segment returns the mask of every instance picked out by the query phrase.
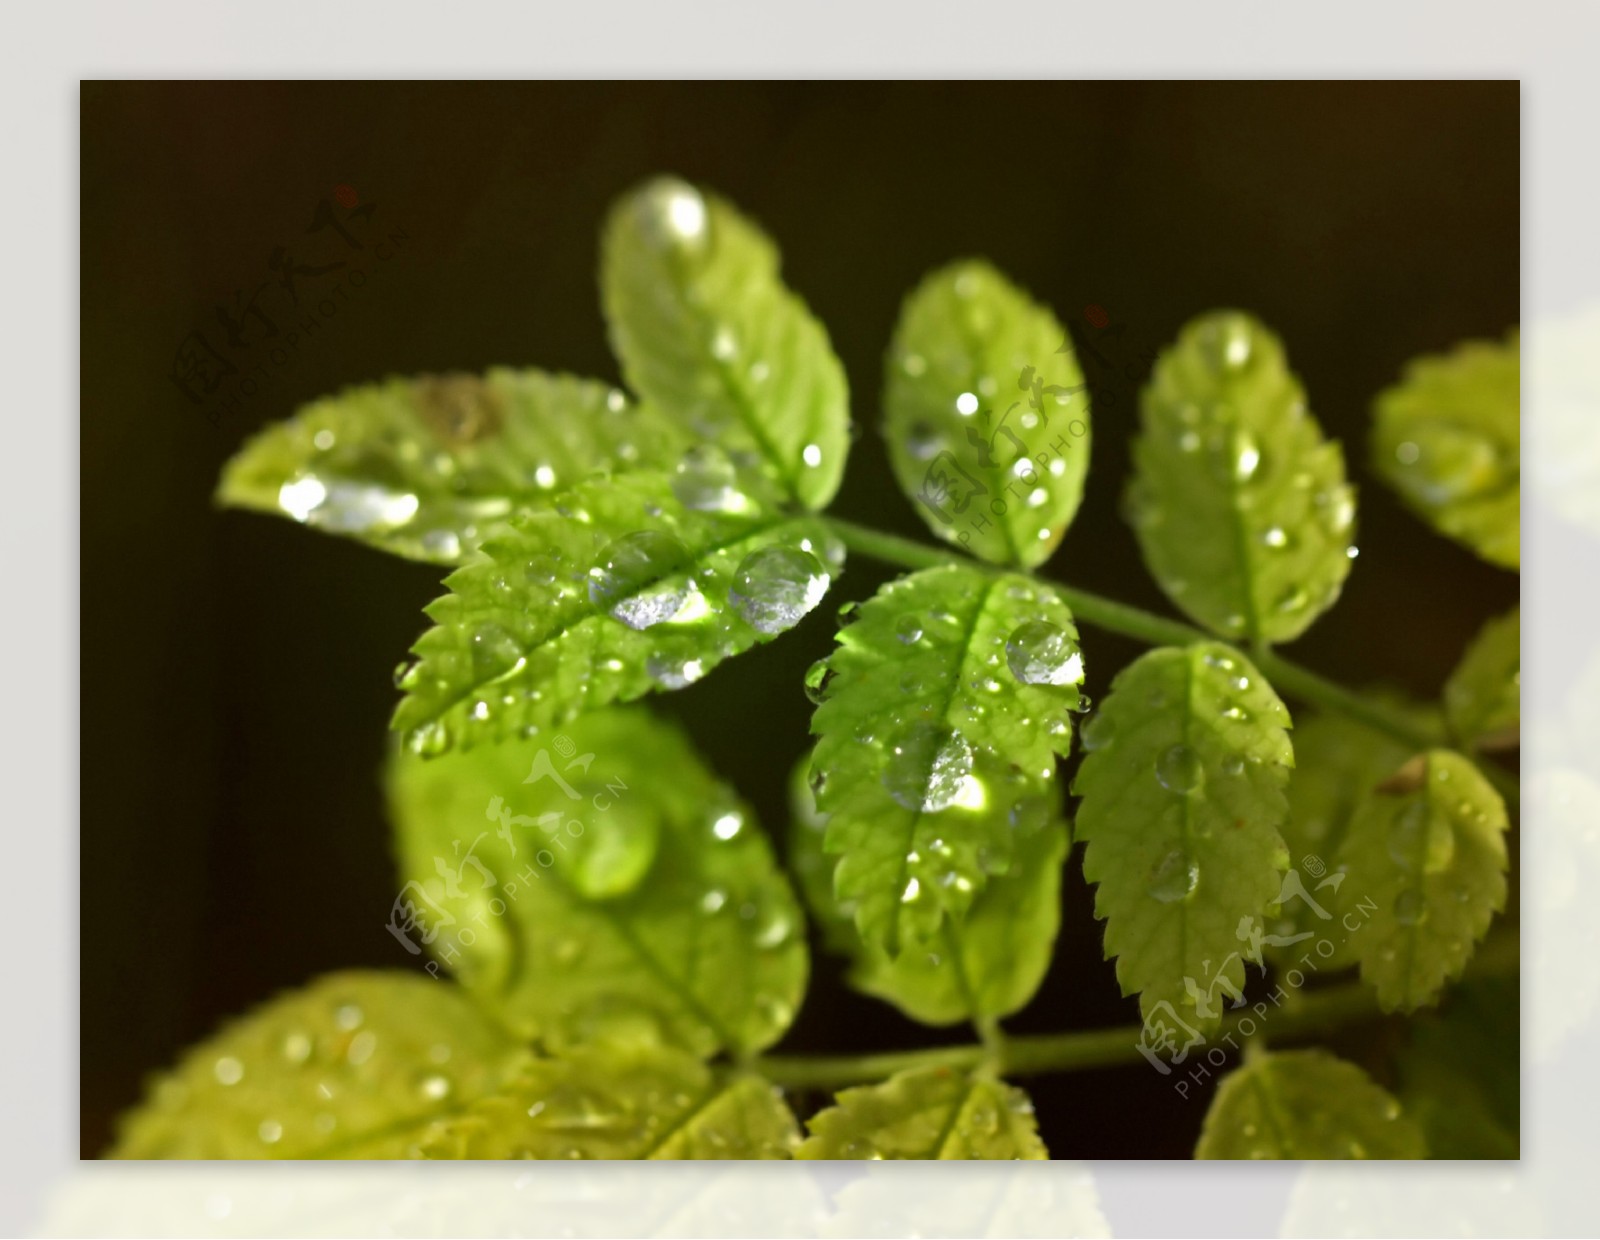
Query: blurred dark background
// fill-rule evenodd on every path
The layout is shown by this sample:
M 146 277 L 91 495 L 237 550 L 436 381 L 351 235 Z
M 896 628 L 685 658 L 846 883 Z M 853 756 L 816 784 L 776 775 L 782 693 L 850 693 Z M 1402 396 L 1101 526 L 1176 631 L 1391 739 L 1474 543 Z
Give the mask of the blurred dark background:
M 507 84 L 301 83 L 93 83 L 82 87 L 81 1153 L 96 1157 L 145 1077 L 228 1016 L 336 966 L 408 967 L 382 926 L 396 889 L 377 781 L 397 664 L 419 632 L 442 573 L 274 520 L 211 507 L 217 469 L 252 430 L 339 386 L 399 373 L 532 364 L 615 380 L 595 291 L 597 225 L 612 198 L 648 174 L 669 170 L 718 189 L 766 226 L 784 250 L 786 277 L 825 323 L 849 373 L 860 436 L 836 511 L 919 537 L 925 531 L 893 484 L 876 429 L 881 358 L 902 296 L 926 270 L 959 255 L 986 254 L 1084 335 L 1103 308 L 1129 358 L 1164 344 L 1190 315 L 1223 304 L 1254 310 L 1282 335 L 1324 428 L 1343 442 L 1360 491 L 1360 554 L 1341 603 L 1288 653 L 1349 683 L 1385 681 L 1432 695 L 1481 621 L 1517 601 L 1518 581 L 1429 533 L 1372 480 L 1365 464 L 1368 401 L 1410 357 L 1469 336 L 1499 335 L 1519 318 L 1519 100 L 1517 83 Z M 836 605 L 872 592 L 887 574 L 861 559 L 800 629 L 657 705 L 685 721 L 712 763 L 779 828 L 785 776 L 807 740 L 803 670 L 829 648 Z M 1187 1157 L 1204 1110 L 1145 1066 L 1029 1081 L 1045 1138 L 1056 1157 Z M 353 195 L 398 242 L 280 366 L 265 345 L 229 353 L 216 307 L 282 306 L 273 250 L 307 267 L 327 260 L 332 233 L 306 234 L 318 202 Z M 1141 605 L 1167 610 L 1118 514 L 1136 382 L 1095 383 L 1095 446 L 1086 502 L 1049 572 Z M 1120 999 L 1073 853 L 1056 967 L 1015 1031 L 1099 1026 L 1136 1019 L 1134 1001 Z M 842 988 L 835 962 L 818 959 L 811 993 L 785 1050 L 843 1050 L 950 1041 Z M 239 397 L 214 426 L 172 379 L 174 354 L 192 331 L 244 365 L 219 394 Z M 1136 646 L 1089 629 L 1089 693 L 1098 698 Z

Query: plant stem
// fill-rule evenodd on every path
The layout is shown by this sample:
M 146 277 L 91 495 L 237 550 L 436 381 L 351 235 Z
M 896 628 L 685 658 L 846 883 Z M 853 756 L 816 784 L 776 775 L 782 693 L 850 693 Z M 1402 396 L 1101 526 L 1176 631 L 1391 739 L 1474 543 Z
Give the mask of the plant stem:
M 901 1071 L 930 1067 L 973 1068 L 993 1058 L 994 1050 L 979 1043 L 905 1051 L 843 1056 L 772 1056 L 755 1059 L 751 1065 L 775 1084 L 788 1088 L 831 1089 L 851 1084 L 881 1080 Z M 1274 1006 L 1263 1016 L 1252 1007 L 1227 1014 L 1209 1042 L 1214 1046 L 1234 1036 L 1248 1020 L 1259 1037 L 1270 1033 L 1274 1044 L 1323 1035 L 1339 1026 L 1382 1017 L 1375 990 L 1358 979 L 1302 993 L 1297 1007 Z M 1003 1073 L 1014 1077 L 1138 1063 L 1142 1026 L 1127 1026 L 1044 1035 L 1008 1036 L 1003 1043 Z M 1517 932 L 1507 931 L 1484 943 L 1471 963 L 1469 974 L 1474 977 L 1506 975 L 1519 969 L 1520 944 Z
M 1260 645 L 1250 655 L 1258 668 L 1278 690 L 1330 712 L 1337 712 L 1421 751 L 1440 745 L 1442 738 L 1430 729 L 1418 726 L 1399 712 L 1345 688 L 1274 653 L 1271 649 Z M 1080 621 L 1154 645 L 1186 645 L 1215 638 L 1196 627 L 1054 581 L 1048 582 Z M 824 518 L 835 535 L 851 550 L 877 560 L 915 570 L 948 565 L 963 565 L 985 571 L 1006 571 L 959 554 L 837 518 Z M 1514 810 L 1520 802 L 1519 782 L 1495 763 L 1479 761 L 1477 765 Z

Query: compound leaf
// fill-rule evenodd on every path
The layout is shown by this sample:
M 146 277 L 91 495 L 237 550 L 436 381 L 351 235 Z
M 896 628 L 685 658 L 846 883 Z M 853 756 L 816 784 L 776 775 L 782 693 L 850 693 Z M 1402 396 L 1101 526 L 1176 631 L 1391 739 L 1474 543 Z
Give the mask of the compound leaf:
M 1448 750 L 1433 750 L 1412 760 L 1364 800 L 1350 824 L 1340 856 L 1346 872 L 1344 900 L 1356 902 L 1369 918 L 1353 936 L 1363 978 L 1376 988 L 1380 1005 L 1387 1011 L 1408 1011 L 1433 1003 L 1448 980 L 1458 977 L 1496 912 L 1504 910 L 1507 893 L 1506 808 L 1499 795 L 1469 760 Z
M 714 439 L 732 452 L 754 454 L 788 495 L 813 511 L 825 507 L 839 487 L 850 442 L 846 377 L 822 326 L 780 279 L 778 253 L 771 241 L 724 200 L 679 181 L 663 177 L 626 195 L 611 212 L 602 241 L 601 291 L 613 343 L 629 385 L 699 439 Z
M 269 426 L 249 441 L 225 467 L 217 494 L 221 503 L 290 517 L 323 531 L 348 536 L 405 557 L 443 564 L 460 564 L 513 513 L 545 502 L 556 492 L 586 478 L 639 468 L 670 469 L 689 442 L 686 434 L 655 410 L 632 405 L 618 390 L 597 382 L 539 371 L 494 368 L 481 377 L 465 374 L 397 378 L 349 389 L 306 406 L 290 420 Z
M 1041 564 L 1056 549 L 1081 500 L 1090 447 L 1090 414 L 1086 387 L 1067 333 L 1055 316 L 984 261 L 962 261 L 933 272 L 906 298 L 886 363 L 885 428 L 891 462 L 902 489 L 933 533 L 991 562 L 1027 566 Z
M 1153 650 L 1122 670 L 1083 739 L 1087 752 L 1073 789 L 1082 799 L 1075 822 L 1076 835 L 1086 841 L 1084 876 L 1097 885 L 1095 915 L 1106 921 L 1105 952 L 1115 957 L 1123 994 L 1141 993 L 1141 1009 L 1149 1019 L 1163 1002 L 1188 1011 L 1184 1019 L 1204 1031 L 1220 1016 L 1218 993 L 1239 995 L 1244 979 L 1245 930 L 1278 896 L 1288 857 L 1280 831 L 1288 815 L 1285 788 L 1293 761 L 1287 711 L 1260 673 L 1238 653 L 1217 643 Z
M 853 613 L 834 653 L 811 673 L 822 699 L 812 721 L 818 809 L 829 817 L 824 847 L 839 858 L 833 884 L 840 904 L 850 905 L 864 940 L 897 955 L 905 942 L 929 943 L 947 913 L 961 916 L 991 874 L 1006 873 L 1016 835 L 1042 827 L 1059 815 L 1054 760 L 1070 749 L 1070 714 L 1078 705 L 1084 665 L 1070 611 L 1049 588 L 1024 577 L 949 565 L 894 580 Z
M 918 1160 L 1047 1160 L 1049 1155 L 1037 1134 L 1032 1103 L 1022 1090 L 983 1074 L 938 1067 L 901 1072 L 882 1084 L 846 1089 L 836 1096 L 836 1104 L 807 1121 L 810 1134 L 795 1156 L 807 1160 L 913 1159 Z
M 679 492 L 699 497 L 662 473 L 642 473 L 579 483 L 546 509 L 518 517 L 481 548 L 484 553 L 446 578 L 450 593 L 426 609 L 436 624 L 412 648 L 418 659 L 398 682 L 407 692 L 391 723 L 423 755 L 548 729 L 591 709 L 691 683 L 723 660 L 792 627 L 821 599 L 843 559 L 843 549 L 818 518 L 785 513 L 765 499 L 739 492 L 737 504 L 720 497 L 714 510 L 694 507 Z
M 1489 562 L 1512 569 L 1520 566 L 1520 338 L 1514 330 L 1504 343 L 1477 341 L 1464 343 L 1448 354 L 1423 357 L 1408 364 L 1402 382 L 1380 394 L 1375 403 L 1372 448 L 1374 467 L 1416 513 L 1443 534 L 1468 547 Z
M 532 1055 L 453 985 L 412 974 L 354 971 L 326 975 L 302 989 L 279 996 L 190 1050 L 173 1070 L 154 1079 L 146 1102 L 123 1118 L 112 1157 L 205 1159 L 399 1158 L 411 1155 L 431 1122 L 497 1090 L 531 1061 Z
M 1520 1001 L 1518 977 L 1471 977 L 1453 990 L 1442 1011 L 1421 1015 L 1411 1026 L 1411 1041 L 1399 1057 L 1400 1097 L 1425 1134 L 1431 1157 L 1442 1159 L 1514 1159 L 1519 1157 L 1520 1099 Z
M 1520 728 L 1520 608 L 1516 608 L 1504 616 L 1489 621 L 1478 634 L 1446 684 L 1444 694 L 1445 713 L 1453 736 L 1464 748 L 1507 748 L 1518 744 Z
M 1049 966 L 1059 925 L 1062 869 L 1070 838 L 1064 822 L 1019 836 L 1010 870 L 990 878 L 962 918 L 949 917 L 927 944 L 909 944 L 897 957 L 861 940 L 850 912 L 840 907 L 833 893 L 833 860 L 822 850 L 827 818 L 818 812 L 807 779 L 809 762 L 802 762 L 791 782 L 790 868 L 829 949 L 852 958 L 850 985 L 892 1004 L 921 1024 L 941 1025 L 1010 1015 L 1025 1006 L 1040 986 Z
M 686 1052 L 660 1046 L 602 1047 L 580 1049 L 563 1058 L 535 1062 L 508 1088 L 435 1125 L 423 1146 L 424 1156 L 437 1159 L 788 1159 L 801 1140 L 798 1125 L 778 1090 L 757 1076 L 713 1070 Z
M 1298 636 L 1337 599 L 1350 566 L 1354 503 L 1339 444 L 1325 441 L 1276 337 L 1250 315 L 1215 311 L 1191 322 L 1161 355 L 1142 399 L 1142 433 L 1134 444 L 1135 477 L 1129 492 L 1129 510 L 1146 562 L 1168 596 L 1193 619 L 1225 637 L 1280 643 Z
M 1224 1077 L 1205 1119 L 1195 1156 L 1199 1159 L 1419 1159 L 1426 1156 L 1422 1134 L 1395 1098 L 1355 1066 L 1321 1050 L 1265 1053 Z
M 386 781 L 404 887 L 396 901 L 391 932 L 413 953 L 423 948 L 442 961 L 509 1026 L 559 1052 L 603 1036 L 666 1041 L 701 1055 L 753 1051 L 772 1044 L 788 1027 L 804 991 L 808 964 L 801 912 L 753 815 L 710 773 L 679 730 L 634 707 L 587 714 L 551 740 L 511 741 L 429 761 L 405 753 L 393 756 Z

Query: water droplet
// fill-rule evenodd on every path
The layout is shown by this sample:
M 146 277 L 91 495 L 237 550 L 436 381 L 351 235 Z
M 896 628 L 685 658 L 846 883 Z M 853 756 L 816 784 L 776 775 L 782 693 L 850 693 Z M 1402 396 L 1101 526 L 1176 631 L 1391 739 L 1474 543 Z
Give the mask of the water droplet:
M 820 446 L 813 443 L 805 446 L 802 452 L 802 459 L 808 467 L 815 468 L 821 466 L 823 454 Z
M 1029 684 L 1067 685 L 1081 683 L 1084 674 L 1081 650 L 1077 642 L 1061 628 L 1045 621 L 1029 621 L 1017 627 L 1005 641 L 1006 662 L 1017 680 Z
M 1162 903 L 1173 903 L 1188 898 L 1197 888 L 1199 873 L 1198 863 L 1179 849 L 1173 849 L 1162 858 L 1152 873 L 1147 889 L 1151 897 Z
M 1105 747 L 1113 739 L 1114 725 L 1110 717 L 1102 711 L 1087 720 L 1081 729 L 1080 736 L 1083 747 L 1086 751 L 1094 751 Z
M 906 441 L 907 449 L 912 457 L 920 461 L 932 460 L 942 449 L 944 442 L 942 435 L 931 425 L 925 422 L 916 422 L 909 429 Z
M 522 650 L 515 638 L 508 630 L 498 624 L 488 623 L 475 630 L 471 639 L 471 651 L 474 677 L 479 681 L 491 679 L 506 671 L 522 657 Z
M 649 675 L 666 688 L 674 690 L 683 688 L 698 681 L 705 673 L 703 659 L 665 653 L 658 653 L 650 656 L 646 662 L 646 669 Z
M 906 614 L 898 619 L 895 625 L 895 636 L 901 643 L 909 645 L 917 642 L 923 637 L 923 629 L 920 617 L 915 614 Z
M 430 1073 L 422 1076 L 418 1083 L 418 1089 L 424 1098 L 430 1101 L 440 1101 L 446 1098 L 451 1091 L 452 1083 L 447 1076 L 437 1073 Z
M 282 1124 L 274 1120 L 269 1119 L 261 1122 L 258 1128 L 258 1135 L 261 1141 L 266 1144 L 275 1144 L 282 1138 L 283 1130 Z
M 682 250 L 693 252 L 703 247 L 707 231 L 707 208 L 704 199 L 693 187 L 677 179 L 663 178 L 653 183 L 641 193 L 637 206 L 637 220 L 642 233 L 649 244 L 660 251 Z
M 1168 790 L 1181 794 L 1187 794 L 1197 789 L 1203 781 L 1203 773 L 1200 759 L 1192 748 L 1180 743 L 1165 750 L 1157 759 L 1155 771 L 1158 782 Z
M 526 579 L 533 585 L 548 586 L 554 584 L 558 575 L 557 566 L 553 559 L 547 556 L 539 556 L 529 560 L 524 570 Z
M 711 914 L 720 911 L 726 903 L 727 896 L 725 892 L 719 889 L 713 888 L 705 893 L 700 902 L 701 909 L 706 913 Z
M 714 820 L 712 829 L 715 838 L 721 841 L 730 841 L 740 833 L 744 823 L 743 815 L 736 811 L 729 811 L 721 814 Z
M 1245 432 L 1239 432 L 1235 437 L 1233 470 L 1235 479 L 1241 482 L 1247 482 L 1254 476 L 1259 466 L 1261 456 L 1253 438 Z
M 313 1042 L 310 1036 L 300 1031 L 293 1031 L 286 1035 L 282 1047 L 283 1056 L 289 1063 L 300 1064 L 304 1063 L 310 1058 L 313 1048 Z
M 1218 314 L 1207 319 L 1199 329 L 1199 345 L 1203 356 L 1214 373 L 1225 374 L 1241 370 L 1250 365 L 1254 344 L 1252 326 L 1248 318 L 1239 314 Z
M 629 627 L 639 631 L 671 619 L 683 605 L 690 589 L 688 583 L 674 574 L 690 559 L 686 548 L 675 537 L 659 531 L 645 530 L 623 536 L 604 547 L 589 572 L 589 600 Z
M 721 448 L 709 444 L 690 447 L 677 466 L 672 481 L 673 492 L 679 501 L 690 510 L 729 513 L 745 512 L 752 506 L 749 498 L 739 489 L 736 468 Z
M 1283 548 L 1287 546 L 1289 541 L 1288 535 L 1281 527 L 1273 526 L 1262 532 L 1260 537 L 1263 544 L 1275 548 Z
M 1423 898 L 1420 892 L 1414 889 L 1409 889 L 1400 893 L 1394 901 L 1393 912 L 1398 923 L 1405 926 L 1413 926 L 1423 920 L 1426 910 Z
M 805 677 L 805 690 L 808 698 L 815 704 L 819 705 L 825 700 L 829 681 L 835 675 L 827 658 L 817 660 L 808 670 Z
M 213 1066 L 213 1073 L 217 1081 L 224 1086 L 230 1086 L 239 1082 L 244 1074 L 244 1069 L 240 1060 L 231 1056 L 225 1056 L 218 1059 Z
M 1390 824 L 1386 841 L 1390 858 L 1406 873 L 1437 873 L 1447 868 L 1452 861 L 1454 850 L 1454 834 L 1444 816 L 1433 814 L 1425 798 L 1419 794 L 1399 812 Z
M 760 549 L 747 556 L 739 565 L 729 590 L 729 600 L 751 626 L 763 633 L 774 634 L 788 630 L 815 607 L 828 588 L 831 578 L 814 555 L 796 548 L 774 546 Z
M 964 796 L 967 782 L 972 777 L 973 755 L 971 747 L 961 733 L 929 723 L 916 723 L 902 733 L 893 745 L 882 775 L 883 785 L 903 808 L 929 813 L 946 809 Z
M 325 481 L 314 475 L 306 474 L 282 485 L 278 497 L 279 507 L 295 520 L 335 532 L 353 534 L 368 534 L 396 529 L 411 521 L 420 507 L 417 495 L 379 486 L 333 479 Z

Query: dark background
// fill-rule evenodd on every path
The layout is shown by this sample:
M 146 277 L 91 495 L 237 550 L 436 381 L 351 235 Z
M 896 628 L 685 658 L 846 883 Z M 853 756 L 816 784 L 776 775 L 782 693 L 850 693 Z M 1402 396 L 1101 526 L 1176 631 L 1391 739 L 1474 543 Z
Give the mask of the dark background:
M 82 87 L 81 1152 L 95 1157 L 144 1078 L 228 1016 L 336 966 L 407 967 L 382 925 L 396 888 L 377 782 L 396 665 L 419 632 L 442 573 L 278 521 L 211 507 L 217 469 L 254 428 L 340 386 L 392 374 L 530 363 L 615 380 L 595 291 L 597 225 L 611 199 L 648 174 L 669 170 L 718 189 L 762 223 L 784 249 L 786 278 L 826 324 L 849 375 L 860 436 L 836 512 L 912 535 L 925 533 L 891 479 L 877 427 L 881 360 L 902 296 L 927 269 L 968 253 L 987 255 L 1084 335 L 1090 305 L 1125 327 L 1128 355 L 1164 345 L 1191 314 L 1223 304 L 1254 310 L 1282 335 L 1326 432 L 1344 441 L 1360 493 L 1360 555 L 1340 604 L 1288 653 L 1335 678 L 1434 692 L 1481 621 L 1517 601 L 1517 577 L 1485 566 L 1404 514 L 1365 468 L 1367 403 L 1408 358 L 1470 336 L 1499 335 L 1519 319 L 1519 96 L 1514 82 L 1323 84 L 685 84 L 95 83 Z M 212 425 L 168 377 L 179 341 L 201 328 L 222 348 L 214 307 L 270 279 L 274 246 L 314 263 L 329 235 L 306 236 L 312 209 L 347 185 L 401 241 L 281 368 L 253 350 L 268 380 Z M 857 558 L 827 603 L 791 634 L 657 705 L 685 721 L 714 766 L 754 802 L 770 830 L 783 823 L 783 780 L 807 739 L 803 670 L 829 648 L 836 605 L 871 594 L 887 573 Z M 1209 1092 L 1186 1104 L 1145 1065 L 1027 1082 L 1055 1157 L 1187 1157 Z M 1095 450 L 1085 505 L 1047 572 L 1132 602 L 1168 611 L 1118 513 L 1136 385 L 1095 383 Z M 1053 975 L 1013 1031 L 1082 1028 L 1136 1020 L 1135 1001 L 1120 999 L 1073 853 Z M 784 1050 L 842 1050 L 949 1041 L 842 987 L 834 961 L 818 958 L 811 994 Z M 1136 646 L 1089 629 L 1089 693 L 1098 698 Z

